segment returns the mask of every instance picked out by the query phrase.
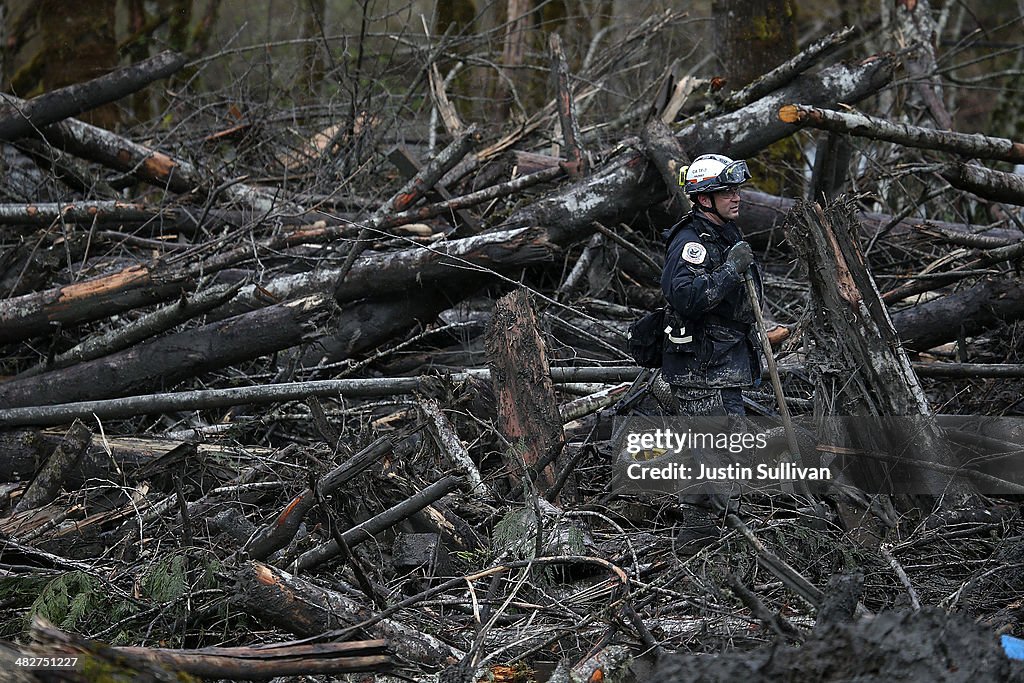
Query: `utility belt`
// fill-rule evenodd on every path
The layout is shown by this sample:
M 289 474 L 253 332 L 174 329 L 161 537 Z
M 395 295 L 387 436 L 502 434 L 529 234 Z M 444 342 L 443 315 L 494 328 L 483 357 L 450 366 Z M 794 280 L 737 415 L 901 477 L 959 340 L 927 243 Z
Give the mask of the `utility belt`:
M 669 305 L 666 309 L 664 334 L 668 349 L 680 352 L 692 347 L 694 341 L 703 335 L 705 326 L 712 325 L 729 329 L 744 334 L 750 333 L 750 324 L 737 321 L 712 314 L 707 315 L 697 320 L 689 320 L 681 318 Z
M 703 323 L 731 329 L 739 332 L 748 333 L 750 330 L 752 324 L 729 319 L 713 314 L 709 314 L 703 318 Z

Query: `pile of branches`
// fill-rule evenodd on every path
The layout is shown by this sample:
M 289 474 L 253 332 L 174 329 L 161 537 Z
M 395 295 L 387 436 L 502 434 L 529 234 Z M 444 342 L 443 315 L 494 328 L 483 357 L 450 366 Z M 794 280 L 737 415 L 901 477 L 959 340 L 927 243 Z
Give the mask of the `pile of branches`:
M 688 157 L 711 151 L 748 158 L 805 125 L 835 126 L 953 154 L 1015 154 L 1020 147 L 946 132 L 926 139 L 918 129 L 879 133 L 877 121 L 837 124 L 837 103 L 857 103 L 889 84 L 897 61 L 889 54 L 807 70 L 849 35 L 840 31 L 726 99 L 683 109 L 692 87 L 668 85 L 643 126 L 604 148 L 588 147 L 574 111 L 583 89 L 573 88 L 557 39 L 550 42 L 556 98 L 535 117 L 504 137 L 462 123 L 433 73 L 433 101 L 448 131 L 448 146 L 427 158 L 398 145 L 380 167 L 381 200 L 295 191 L 293 183 L 210 176 L 203 165 L 68 117 L 179 70 L 185 61 L 169 53 L 82 86 L 20 102 L 0 122 L 0 137 L 27 175 L 37 163 L 83 197 L 70 201 L 5 204 L 0 333 L 7 379 L 0 384 L 3 466 L 2 564 L 8 639 L 30 633 L 33 643 L 4 646 L 0 658 L 57 657 L 161 681 L 180 670 L 223 679 L 363 671 L 438 672 L 447 680 L 524 680 L 563 661 L 552 680 L 585 680 L 637 671 L 667 651 L 698 653 L 782 643 L 778 663 L 864 636 L 864 616 L 907 605 L 960 609 L 992 630 L 1016 627 L 1021 533 L 1014 505 L 973 498 L 973 510 L 941 521 L 867 502 L 862 512 L 883 526 L 858 535 L 845 516 L 815 501 L 753 497 L 725 516 L 657 497 L 619 497 L 610 487 L 610 410 L 642 384 L 624 352 L 625 326 L 659 301 L 659 235 L 686 206 L 675 180 Z M 892 335 L 871 358 L 899 365 L 914 349 L 917 373 L 965 377 L 992 389 L 984 405 L 1018 411 L 1021 399 L 986 377 L 1020 377 L 1019 348 L 999 338 L 1024 311 L 1024 292 L 1008 273 L 1023 244 L 1014 229 L 872 214 L 846 203 L 841 212 L 869 260 L 845 259 L 865 300 L 879 301 L 862 323 Z M 794 409 L 836 404 L 814 370 L 824 338 L 800 333 L 817 326 L 829 297 L 812 249 L 779 243 L 784 215 L 799 224 L 807 205 L 750 192 L 742 212 L 747 234 L 769 262 L 768 303 L 793 362 L 786 368 Z M 941 666 L 985 666 L 999 676 L 1010 670 L 980 627 L 924 610 L 906 626 L 978 643 Z M 931 410 L 911 371 L 893 387 L 863 382 L 871 396 L 845 396 L 879 411 L 896 404 Z M 99 168 L 161 189 L 158 203 L 88 196 Z M 950 182 L 1015 201 L 1013 181 L 956 160 L 942 174 Z M 280 162 L 297 174 L 344 141 L 321 133 Z M 938 363 L 983 334 L 993 340 L 981 363 Z M 539 154 L 535 134 L 559 121 L 562 156 Z M 773 397 L 762 391 L 747 398 L 769 412 Z M 668 657 L 656 665 L 674 671 L 691 665 Z M 808 274 L 791 269 L 792 248 Z

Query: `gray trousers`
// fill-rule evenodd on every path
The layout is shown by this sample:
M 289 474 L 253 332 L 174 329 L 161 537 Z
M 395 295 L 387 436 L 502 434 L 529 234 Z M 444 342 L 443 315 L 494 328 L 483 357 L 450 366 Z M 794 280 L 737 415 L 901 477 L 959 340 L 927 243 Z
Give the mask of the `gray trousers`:
M 733 387 L 727 388 L 701 388 L 672 385 L 672 392 L 676 405 L 676 414 L 682 416 L 711 416 L 746 415 L 743 403 L 741 389 Z

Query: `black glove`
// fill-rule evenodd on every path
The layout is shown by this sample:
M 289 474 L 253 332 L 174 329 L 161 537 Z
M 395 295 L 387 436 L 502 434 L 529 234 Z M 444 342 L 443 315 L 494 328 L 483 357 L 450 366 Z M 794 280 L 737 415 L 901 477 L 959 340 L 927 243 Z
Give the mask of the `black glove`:
M 726 258 L 726 262 L 734 267 L 737 273 L 742 274 L 749 268 L 753 260 L 753 254 L 750 245 L 745 241 L 738 241 L 729 251 Z

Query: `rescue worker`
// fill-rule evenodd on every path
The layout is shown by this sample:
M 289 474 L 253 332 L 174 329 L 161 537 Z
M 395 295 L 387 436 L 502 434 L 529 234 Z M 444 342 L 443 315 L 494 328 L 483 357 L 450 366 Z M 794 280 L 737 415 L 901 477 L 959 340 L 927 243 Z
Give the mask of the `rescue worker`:
M 750 246 L 735 223 L 740 211 L 740 186 L 751 178 L 746 162 L 715 154 L 705 154 L 696 158 L 686 170 L 683 180 L 686 193 L 692 201 L 693 210 L 664 234 L 668 246 L 661 287 L 668 303 L 669 328 L 663 355 L 662 379 L 671 386 L 678 413 L 682 415 L 744 415 L 741 389 L 751 387 L 760 376 L 760 361 L 755 326 L 755 318 L 743 278 L 747 273 L 753 278 L 760 302 L 761 276 Z

